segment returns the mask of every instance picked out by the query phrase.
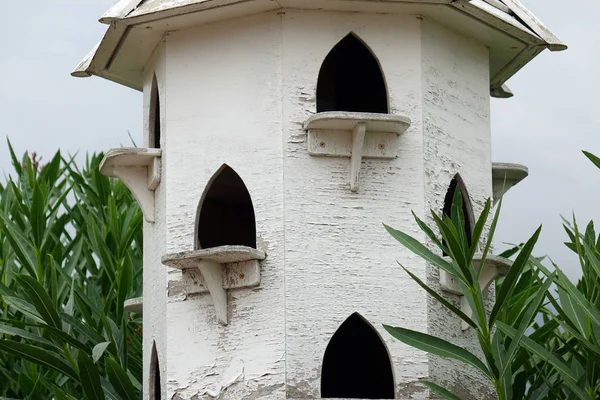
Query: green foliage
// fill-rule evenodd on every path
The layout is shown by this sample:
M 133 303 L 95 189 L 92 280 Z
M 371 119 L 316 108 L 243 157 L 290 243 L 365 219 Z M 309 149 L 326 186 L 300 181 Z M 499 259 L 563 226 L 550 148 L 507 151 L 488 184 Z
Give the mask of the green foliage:
M 503 257 L 516 257 L 506 277 L 497 280 L 495 301 L 490 314 L 486 313 L 484 296 L 478 283 L 480 271 L 474 268 L 473 259 L 490 214 L 490 199 L 478 219 L 470 242 L 466 237 L 460 190 L 453 199 L 451 218 L 431 212 L 438 235 L 415 215 L 416 223 L 427 236 L 435 251 L 406 234 L 386 226 L 389 233 L 404 246 L 436 267 L 449 273 L 459 281 L 467 302 L 474 311 L 473 316 L 467 315 L 408 270 L 401 266 L 420 286 L 475 331 L 479 341 L 481 358 L 463 348 L 431 335 L 397 327 L 385 326 L 386 330 L 394 337 L 414 347 L 441 357 L 451 358 L 473 366 L 489 379 L 500 400 L 535 399 L 600 399 L 600 238 L 596 236 L 592 221 L 582 233 L 575 219 L 564 224 L 569 240 L 566 245 L 578 255 L 583 277 L 575 286 L 555 264 L 552 271 L 544 266 L 542 260 L 531 255 L 542 228 L 537 230 L 526 243 L 504 252 Z M 498 206 L 490 225 L 489 233 L 483 244 L 483 260 L 488 255 L 501 206 Z M 421 382 L 445 399 L 458 399 L 455 395 L 433 382 Z M 591 153 L 583 153 L 600 169 L 600 159 Z M 446 259 L 437 254 L 449 254 Z
M 34 153 L 18 160 L 9 144 L 14 172 L 0 188 L 0 304 L 2 311 L 0 322 L 0 396 L 5 398 L 50 399 L 136 399 L 140 397 L 142 369 L 141 320 L 123 310 L 123 300 L 141 295 L 142 281 L 142 215 L 130 193 L 122 183 L 100 175 L 98 166 L 103 154 L 89 156 L 81 169 L 59 152 L 45 165 L 41 164 Z

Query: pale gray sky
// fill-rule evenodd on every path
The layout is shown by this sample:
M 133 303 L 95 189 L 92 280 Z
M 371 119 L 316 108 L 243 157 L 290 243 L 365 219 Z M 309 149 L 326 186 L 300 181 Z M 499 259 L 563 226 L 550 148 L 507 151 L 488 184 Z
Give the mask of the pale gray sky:
M 569 50 L 559 53 L 544 52 L 507 83 L 516 95 L 512 99 L 492 101 L 493 161 L 522 163 L 530 167 L 530 176 L 506 195 L 496 243 L 523 241 L 543 222 L 544 228 L 536 253 L 551 255 L 573 277 L 577 275 L 576 260 L 562 244 L 565 238 L 559 215 L 569 216 L 574 210 L 582 224 L 596 217 L 600 198 L 600 173 L 581 155 L 581 148 L 600 154 L 600 114 L 595 94 L 600 91 L 600 77 L 597 72 L 600 56 L 595 53 L 600 37 L 600 3 L 589 0 L 523 0 L 526 6 L 569 46 Z M 130 142 L 128 131 L 137 143 L 141 143 L 141 93 L 99 78 L 80 79 L 70 77 L 69 72 L 103 35 L 106 26 L 96 22 L 115 0 L 29 0 L 3 3 L 3 20 L 0 26 L 0 74 L 3 78 L 0 99 L 1 135 L 9 137 L 19 155 L 25 150 L 36 151 L 48 159 L 58 147 L 65 152 L 103 151 Z M 0 169 L 10 171 L 7 147 L 0 142 Z

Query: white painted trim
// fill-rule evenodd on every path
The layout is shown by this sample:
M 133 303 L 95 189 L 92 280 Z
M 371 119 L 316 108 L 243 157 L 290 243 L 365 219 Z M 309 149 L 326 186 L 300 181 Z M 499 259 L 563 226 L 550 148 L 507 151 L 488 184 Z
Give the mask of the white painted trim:
M 507 163 L 492 163 L 492 181 L 493 201 L 494 205 L 498 202 L 503 195 L 511 188 L 519 183 L 529 175 L 529 171 L 527 167 L 521 164 Z
M 88 77 L 94 75 L 99 76 L 138 90 L 142 90 L 142 87 L 135 82 L 132 82 L 112 73 L 108 70 L 109 64 L 117 51 L 122 40 L 125 40 L 128 29 L 130 29 L 128 25 L 121 23 L 112 22 L 108 28 L 103 38 L 86 56 L 75 68 L 71 73 L 72 76 L 79 77 Z
M 265 251 L 243 246 L 222 246 L 211 248 L 163 255 L 161 262 L 172 267 L 183 269 L 197 268 L 200 272 L 204 281 L 204 286 L 209 292 L 213 300 L 217 318 L 221 324 L 228 325 L 227 306 L 227 288 L 240 287 L 252 287 L 260 285 L 260 269 L 259 260 L 265 259 L 266 255 Z M 233 274 L 229 271 L 233 270 Z
M 244 246 L 230 245 L 226 245 L 212 248 L 181 252 L 168 254 L 162 257 L 162 263 L 172 267 L 181 269 L 192 268 L 196 266 L 198 260 L 206 260 L 222 264 L 242 262 L 252 260 L 263 260 L 267 257 L 264 251 Z
M 133 148 L 119 148 L 109 150 L 100 164 L 100 173 L 106 176 L 119 178 L 130 190 L 140 206 L 147 222 L 154 222 L 154 191 L 160 182 L 161 168 L 160 160 L 161 154 L 161 149 Z
M 143 2 L 143 0 L 120 0 L 115 4 L 100 17 L 99 22 L 109 24 L 116 20 L 123 19 L 129 14 Z
M 555 51 L 568 48 L 517 0 L 505 0 L 506 5 L 499 4 L 498 0 L 388 0 L 375 2 L 366 0 L 358 1 L 330 2 L 321 0 L 316 8 L 314 0 L 281 0 L 277 2 L 269 0 L 176 0 L 168 2 L 153 2 L 151 6 L 144 7 L 144 3 L 136 4 L 140 0 L 122 0 L 101 18 L 102 22 L 111 24 L 100 46 L 82 60 L 72 73 L 73 76 L 82 77 L 96 75 L 138 90 L 142 90 L 138 80 L 119 72 L 112 72 L 108 64 L 116 55 L 120 42 L 126 40 L 127 28 L 143 24 L 149 24 L 166 19 L 172 19 L 171 29 L 177 29 L 177 25 L 173 24 L 178 16 L 185 17 L 188 22 L 191 14 L 227 8 L 244 7 L 245 13 L 264 12 L 281 8 L 314 9 L 346 9 L 359 12 L 371 10 L 375 3 L 380 7 L 397 7 L 399 4 L 452 7 L 487 25 L 527 44 L 526 50 L 513 59 L 507 60 L 506 65 L 500 72 L 490 77 L 490 92 L 493 97 L 511 97 L 511 93 L 502 90 L 502 85 L 519 70 L 545 48 Z
M 451 6 L 463 12 L 487 25 L 492 27 L 530 45 L 535 45 L 544 46 L 545 42 L 534 32 L 520 22 L 513 16 L 504 12 L 493 6 L 483 0 L 462 0 L 453 2 Z
M 484 1 L 491 5 L 508 14 L 510 13 L 510 9 L 503 3 L 499 0 L 482 0 Z
M 77 77 L 89 77 L 93 74 L 90 71 L 90 65 L 98 50 L 98 49 L 103 42 L 101 41 L 95 46 L 73 70 L 71 73 L 72 76 Z
M 235 263 L 227 263 L 224 268 L 223 283 L 223 289 L 230 290 L 255 287 L 259 286 L 261 281 L 260 264 L 259 260 L 251 260 Z M 196 267 L 183 269 L 181 278 L 176 280 L 170 280 L 168 284 L 168 289 L 169 297 L 177 297 L 182 296 L 185 298 L 188 296 L 208 293 L 208 289 L 202 275 Z
M 539 36 L 548 44 L 548 48 L 552 51 L 562 51 L 567 49 L 567 46 L 558 39 L 558 37 L 554 34 L 518 0 L 503 0 L 513 13 L 517 16 L 534 32 Z
M 337 111 L 330 111 L 315 114 L 308 119 L 304 124 L 304 130 L 316 129 L 337 130 L 353 130 L 358 123 L 366 123 L 366 131 L 385 132 L 392 132 L 400 135 L 406 131 L 411 123 L 410 119 L 405 117 L 389 114 Z
M 359 175 L 363 158 L 393 159 L 397 157 L 398 151 L 398 136 L 405 132 L 411 124 L 410 118 L 386 114 L 334 111 L 318 113 L 310 117 L 304 124 L 304 129 L 308 131 L 308 153 L 314 156 L 347 157 L 351 158 L 349 183 L 351 191 L 358 192 Z

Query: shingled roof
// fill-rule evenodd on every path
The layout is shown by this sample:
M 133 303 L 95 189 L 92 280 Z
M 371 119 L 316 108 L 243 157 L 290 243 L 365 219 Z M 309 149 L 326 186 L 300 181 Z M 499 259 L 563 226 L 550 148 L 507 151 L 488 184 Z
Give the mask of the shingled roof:
M 567 48 L 562 42 L 517 0 L 309 0 L 120 0 L 99 19 L 101 23 L 109 24 L 106 34 L 101 41 L 72 72 L 73 76 L 99 76 L 142 91 L 142 71 L 152 52 L 165 32 L 198 24 L 283 8 L 399 13 L 419 15 L 456 30 L 486 44 L 490 50 L 490 94 L 496 97 L 509 97 L 513 94 L 504 85 L 507 80 L 543 50 L 560 51 Z

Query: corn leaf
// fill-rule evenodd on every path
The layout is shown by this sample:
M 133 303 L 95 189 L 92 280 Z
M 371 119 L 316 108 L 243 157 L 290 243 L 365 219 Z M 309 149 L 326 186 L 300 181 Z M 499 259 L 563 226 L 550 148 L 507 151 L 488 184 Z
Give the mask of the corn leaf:
M 427 334 L 398 327 L 392 327 L 384 324 L 384 328 L 395 338 L 411 346 L 423 351 L 428 352 L 441 357 L 455 359 L 472 366 L 476 368 L 489 378 L 491 379 L 492 377 L 488 369 L 479 358 L 463 348 L 450 343 L 444 340 Z

